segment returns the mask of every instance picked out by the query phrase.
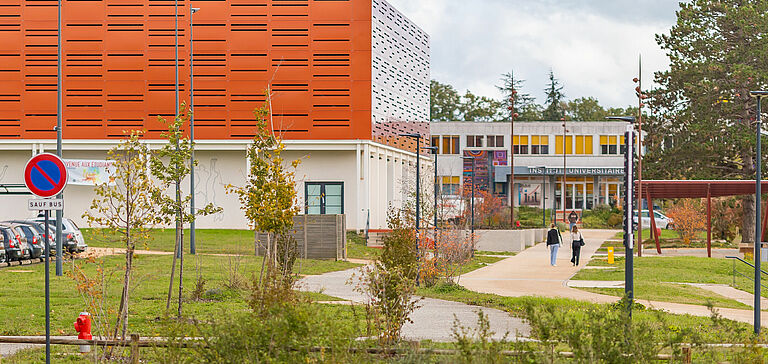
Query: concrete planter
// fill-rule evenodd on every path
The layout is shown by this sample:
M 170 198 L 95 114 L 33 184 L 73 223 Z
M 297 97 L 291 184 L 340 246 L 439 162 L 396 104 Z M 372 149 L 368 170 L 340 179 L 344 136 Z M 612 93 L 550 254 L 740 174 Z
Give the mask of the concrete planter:
M 526 229 L 522 230 L 476 230 L 477 239 L 476 246 L 476 250 L 492 251 L 519 252 L 523 250 L 527 247 L 533 246 L 537 242 L 543 241 L 546 235 L 546 229 Z

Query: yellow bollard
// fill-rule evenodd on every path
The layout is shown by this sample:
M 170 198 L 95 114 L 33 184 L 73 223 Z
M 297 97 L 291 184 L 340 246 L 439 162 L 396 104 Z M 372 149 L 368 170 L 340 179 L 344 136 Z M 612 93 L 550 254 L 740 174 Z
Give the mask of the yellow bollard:
M 608 263 L 610 264 L 614 264 L 614 247 L 607 247 L 608 255 Z

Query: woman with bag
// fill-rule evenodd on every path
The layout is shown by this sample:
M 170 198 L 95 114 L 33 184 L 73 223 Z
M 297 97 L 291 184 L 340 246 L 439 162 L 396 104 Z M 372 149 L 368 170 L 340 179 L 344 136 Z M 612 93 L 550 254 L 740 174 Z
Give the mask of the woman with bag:
M 558 249 L 562 243 L 562 237 L 559 231 L 556 227 L 556 224 L 552 223 L 548 232 L 547 237 L 546 244 L 550 251 L 550 262 L 552 266 L 556 266 L 556 261 L 557 253 Z
M 572 259 L 570 260 L 574 266 L 579 266 L 580 250 L 585 244 L 583 237 L 577 226 L 573 226 L 571 235 L 572 239 Z

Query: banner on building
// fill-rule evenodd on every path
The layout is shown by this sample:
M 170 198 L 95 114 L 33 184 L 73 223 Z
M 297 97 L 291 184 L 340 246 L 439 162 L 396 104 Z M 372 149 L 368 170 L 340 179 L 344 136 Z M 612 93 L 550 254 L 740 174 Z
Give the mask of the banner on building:
M 542 192 L 542 184 L 519 184 L 518 191 L 518 197 L 519 205 L 526 206 L 540 206 L 541 202 Z
M 68 176 L 68 184 L 73 185 L 83 185 L 94 186 L 106 183 L 111 185 L 114 184 L 116 169 L 114 165 L 116 161 L 106 160 L 86 160 L 64 159 L 63 161 L 66 167 Z

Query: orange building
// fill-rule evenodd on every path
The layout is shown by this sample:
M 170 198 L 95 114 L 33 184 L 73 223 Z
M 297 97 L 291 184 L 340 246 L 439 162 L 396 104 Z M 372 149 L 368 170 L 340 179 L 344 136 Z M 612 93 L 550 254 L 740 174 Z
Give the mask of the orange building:
M 337 167 L 359 171 L 358 177 L 345 181 L 348 205 L 387 183 L 378 181 L 365 188 L 365 178 L 371 178 L 362 161 L 383 156 L 408 164 L 412 162 L 406 150 L 414 151 L 414 140 L 398 138 L 396 134 L 415 131 L 427 136 L 429 115 L 429 36 L 384 0 L 269 0 L 179 1 L 157 0 L 71 1 L 63 1 L 62 14 L 62 120 L 65 158 L 104 158 L 104 151 L 131 129 L 145 129 L 147 141 L 157 140 L 165 128 L 157 117 L 173 118 L 176 105 L 175 30 L 178 23 L 179 101 L 190 103 L 190 47 L 193 51 L 195 137 L 199 142 L 201 167 L 212 168 L 205 152 L 242 151 L 254 132 L 253 110 L 265 102 L 265 89 L 270 88 L 275 131 L 281 134 L 298 156 L 310 155 L 303 180 L 333 179 L 315 171 L 313 159 L 328 151 L 356 153 L 354 165 Z M 57 1 L 8 0 L 0 9 L 0 158 L 0 171 L 4 160 L 15 161 L 12 153 L 22 151 L 38 152 L 52 149 L 57 115 Z M 359 214 L 347 221 L 350 227 L 361 226 L 362 209 L 373 210 L 373 202 L 363 206 L 349 206 L 341 212 Z M 312 210 L 310 193 L 302 180 L 300 194 L 308 212 Z M 219 162 L 245 160 L 244 154 L 212 158 Z M 17 182 L 14 175 L 0 176 L 0 183 Z M 390 190 L 389 197 L 381 204 L 391 203 L 395 193 Z M 386 151 L 373 156 L 372 149 Z M 225 174 L 239 175 L 229 169 Z M 386 173 L 375 178 L 387 179 Z M 201 9 L 191 15 L 191 8 Z

